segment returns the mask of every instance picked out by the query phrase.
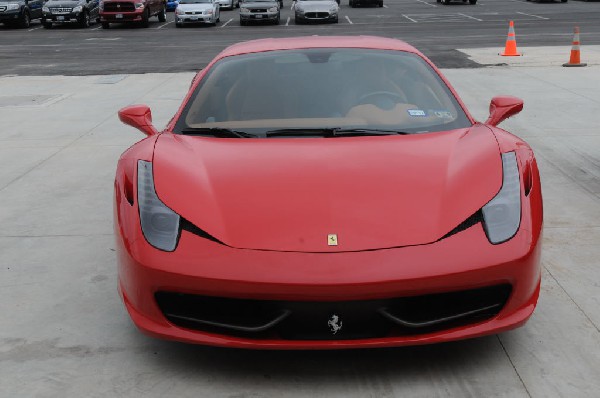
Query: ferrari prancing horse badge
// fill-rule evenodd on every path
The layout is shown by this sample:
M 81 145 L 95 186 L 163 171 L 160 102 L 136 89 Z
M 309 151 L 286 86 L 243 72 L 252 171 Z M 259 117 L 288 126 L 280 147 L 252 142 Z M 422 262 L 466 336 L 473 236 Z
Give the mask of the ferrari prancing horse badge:
M 336 246 L 338 245 L 338 241 L 337 234 L 329 234 L 328 237 L 328 245 L 331 246 Z

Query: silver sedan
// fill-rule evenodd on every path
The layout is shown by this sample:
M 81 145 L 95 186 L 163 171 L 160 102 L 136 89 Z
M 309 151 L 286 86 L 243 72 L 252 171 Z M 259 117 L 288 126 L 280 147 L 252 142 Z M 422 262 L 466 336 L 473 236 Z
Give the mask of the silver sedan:
M 338 23 L 338 16 L 339 8 L 338 3 L 334 0 L 296 0 L 293 7 L 294 8 L 295 22 L 297 24 L 306 23 L 311 21 L 318 22 L 329 22 Z
M 180 0 L 175 12 L 175 21 L 176 27 L 181 27 L 186 23 L 207 23 L 215 26 L 220 19 L 220 8 L 217 0 Z

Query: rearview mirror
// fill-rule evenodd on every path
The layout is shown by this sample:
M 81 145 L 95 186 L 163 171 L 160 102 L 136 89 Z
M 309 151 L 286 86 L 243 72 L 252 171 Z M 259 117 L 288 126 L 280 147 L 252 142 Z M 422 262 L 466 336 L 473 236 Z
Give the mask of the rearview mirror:
M 523 109 L 523 100 L 519 98 L 511 96 L 496 96 L 491 101 L 489 109 L 490 115 L 485 124 L 496 126 L 500 123 L 508 118 L 517 114 Z
M 152 117 L 150 108 L 146 105 L 132 105 L 121 109 L 118 113 L 119 118 L 123 123 L 131 126 L 141 131 L 148 136 L 156 135 L 159 131 L 152 125 Z

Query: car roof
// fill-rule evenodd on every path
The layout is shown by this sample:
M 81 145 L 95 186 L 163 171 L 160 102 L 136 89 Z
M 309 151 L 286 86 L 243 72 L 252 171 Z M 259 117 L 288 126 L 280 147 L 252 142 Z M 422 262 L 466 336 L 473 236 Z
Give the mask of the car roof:
M 216 58 L 219 59 L 226 57 L 250 53 L 265 52 L 270 51 L 316 48 L 358 48 L 371 49 L 392 50 L 409 52 L 422 55 L 419 51 L 407 43 L 397 39 L 386 38 L 373 36 L 304 36 L 306 37 L 282 38 L 273 38 L 254 40 L 238 43 L 230 46 L 223 50 Z

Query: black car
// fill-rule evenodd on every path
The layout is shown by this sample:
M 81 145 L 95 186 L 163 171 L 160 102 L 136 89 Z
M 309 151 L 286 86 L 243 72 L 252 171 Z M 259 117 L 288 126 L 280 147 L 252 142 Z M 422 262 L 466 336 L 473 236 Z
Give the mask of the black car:
M 0 23 L 9 26 L 17 26 L 23 28 L 29 28 L 32 19 L 38 19 L 42 17 L 42 10 L 43 0 L 0 0 Z
M 43 10 L 42 25 L 47 29 L 52 28 L 53 24 L 75 23 L 82 27 L 89 27 L 91 23 L 99 21 L 99 0 L 48 0 L 44 5 Z
M 356 7 L 360 5 L 374 5 L 379 7 L 383 7 L 383 0 L 349 0 L 349 4 L 352 8 Z

